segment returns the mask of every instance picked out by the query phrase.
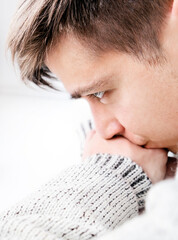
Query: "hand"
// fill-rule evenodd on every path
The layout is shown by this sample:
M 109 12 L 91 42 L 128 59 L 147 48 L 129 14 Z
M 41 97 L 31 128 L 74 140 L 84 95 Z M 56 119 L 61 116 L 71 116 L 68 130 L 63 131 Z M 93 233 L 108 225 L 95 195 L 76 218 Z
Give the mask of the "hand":
M 100 137 L 95 130 L 92 130 L 87 137 L 86 140 L 85 147 L 84 145 L 83 159 L 97 153 L 108 153 L 116 155 L 120 155 L 125 156 L 130 158 L 142 168 L 153 183 L 159 182 L 159 181 L 164 179 L 165 177 L 166 172 L 167 156 L 167 151 L 166 151 L 162 149 L 147 149 L 134 144 L 127 139 L 123 137 L 119 137 L 108 140 L 106 140 Z

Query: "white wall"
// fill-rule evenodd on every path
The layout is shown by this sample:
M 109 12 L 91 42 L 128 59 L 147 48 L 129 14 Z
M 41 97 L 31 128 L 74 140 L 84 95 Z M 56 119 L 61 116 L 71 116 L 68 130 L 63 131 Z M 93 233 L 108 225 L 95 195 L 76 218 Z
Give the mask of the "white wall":
M 15 72 L 13 71 L 13 67 L 8 59 L 8 56 L 6 56 L 5 51 L 5 47 L 8 30 L 10 23 L 11 20 L 17 5 L 17 0 L 0 0 L 1 2 L 0 24 L 0 87 L 1 91 L 5 88 L 12 87 L 10 88 L 17 86 L 18 82 Z M 7 76 L 8 73 L 8 78 Z
M 81 121 L 90 118 L 90 112 L 88 106 L 84 101 L 73 101 L 65 100 L 67 97 L 58 93 L 44 91 L 38 88 L 33 89 L 25 86 L 15 72 L 9 60 L 5 58 L 4 52 L 9 23 L 17 2 L 16 0 L 1 0 L 0 29 L 0 211 L 10 206 L 22 198 L 59 173 L 63 169 L 80 161 L 80 142 L 77 133 Z

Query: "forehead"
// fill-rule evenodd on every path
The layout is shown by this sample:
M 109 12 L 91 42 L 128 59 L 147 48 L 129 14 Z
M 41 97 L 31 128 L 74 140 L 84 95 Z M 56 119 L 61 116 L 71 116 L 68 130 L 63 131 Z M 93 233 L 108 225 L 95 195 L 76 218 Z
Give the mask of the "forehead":
M 107 78 L 107 76 L 113 74 L 112 70 L 116 62 L 115 62 L 113 58 L 114 54 L 110 52 L 100 54 L 94 53 L 96 52 L 90 50 L 74 37 L 72 35 L 61 38 L 60 42 L 52 48 L 48 52 L 46 59 L 46 63 L 50 70 L 57 75 L 58 78 L 63 82 L 67 89 L 71 91 L 74 86 L 85 84 L 90 81 L 95 81 L 99 78 Z M 117 60 L 117 66 L 118 64 L 118 58 Z
M 93 53 L 86 47 L 77 39 L 72 35 L 65 35 L 61 37 L 60 42 L 59 42 L 52 47 L 48 52 L 46 60 L 47 65 L 48 65 L 53 72 L 53 70 L 55 71 L 58 67 L 58 71 L 62 73 L 62 71 L 66 69 L 75 70 L 75 66 L 83 67 L 83 65 L 85 65 L 91 68 L 93 61 L 94 63 L 97 57 L 96 54 Z
M 92 92 L 92 85 L 102 86 L 96 83 L 104 79 L 107 81 L 107 87 L 111 89 L 112 88 L 119 84 L 120 89 L 122 84 L 128 84 L 129 81 L 135 82 L 135 86 L 140 78 L 142 82 L 146 82 L 146 79 L 152 78 L 155 73 L 155 69 L 150 69 L 150 67 L 143 62 L 141 62 L 135 57 L 123 53 L 111 51 L 104 52 L 100 54 L 97 54 L 89 49 L 77 39 L 70 35 L 61 38 L 60 42 L 53 47 L 48 53 L 46 59 L 46 63 L 49 68 L 63 83 L 66 89 L 70 94 L 74 93 L 79 92 L 78 89 L 82 90 L 83 93 L 85 89 L 90 89 L 89 94 L 99 91 L 104 91 L 108 89 L 93 88 Z

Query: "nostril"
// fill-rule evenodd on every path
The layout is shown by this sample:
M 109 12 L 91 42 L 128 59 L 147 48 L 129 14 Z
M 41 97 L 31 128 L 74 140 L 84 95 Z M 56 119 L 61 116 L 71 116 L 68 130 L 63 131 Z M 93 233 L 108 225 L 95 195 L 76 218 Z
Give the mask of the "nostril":
M 122 136 L 121 134 L 117 134 L 112 137 L 114 139 L 119 137 L 123 137 Z

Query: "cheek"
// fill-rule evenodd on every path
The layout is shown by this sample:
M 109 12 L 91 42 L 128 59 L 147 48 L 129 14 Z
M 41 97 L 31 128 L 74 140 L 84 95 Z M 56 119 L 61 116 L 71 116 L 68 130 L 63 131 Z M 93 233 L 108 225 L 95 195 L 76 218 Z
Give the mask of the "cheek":
M 148 135 L 150 131 L 150 129 L 154 129 L 157 124 L 155 124 L 155 120 L 157 121 L 155 117 L 157 113 L 156 107 L 153 101 L 147 93 L 144 93 L 140 91 L 128 91 L 126 95 L 125 96 L 121 96 L 119 101 L 116 101 L 116 104 L 114 105 L 114 109 L 117 118 L 124 127 L 129 131 L 138 134 L 144 134 Z
M 133 108 L 132 106 L 130 107 L 120 108 L 120 110 L 118 113 L 116 110 L 116 117 L 120 123 L 122 125 L 123 125 L 126 130 L 136 134 L 140 134 L 146 131 L 148 126 L 150 126 L 150 119 L 149 115 L 147 118 L 146 114 L 147 114 L 146 112 L 142 112 L 142 114 L 137 108 Z
M 147 99 L 142 100 L 144 101 L 139 101 L 138 102 L 136 98 L 133 100 L 130 99 L 130 103 L 129 100 L 126 105 L 120 106 L 115 106 L 115 109 L 116 117 L 126 130 L 127 131 L 137 135 L 143 136 L 154 141 L 166 140 L 171 133 L 173 133 L 172 125 L 168 124 L 169 120 L 170 120 L 168 115 L 155 103 L 147 102 Z

